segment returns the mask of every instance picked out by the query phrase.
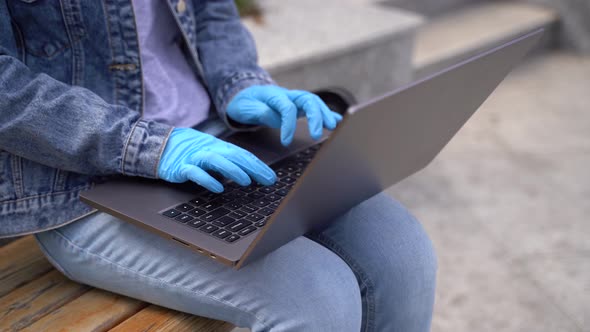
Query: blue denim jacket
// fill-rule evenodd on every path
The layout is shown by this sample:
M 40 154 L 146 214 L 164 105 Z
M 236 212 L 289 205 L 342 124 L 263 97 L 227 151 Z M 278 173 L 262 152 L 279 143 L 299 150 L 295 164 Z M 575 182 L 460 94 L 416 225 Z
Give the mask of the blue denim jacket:
M 60 226 L 94 211 L 78 199 L 80 191 L 90 188 L 96 180 L 105 176 L 120 175 L 156 178 L 159 159 L 171 128 L 167 125 L 142 119 L 143 95 L 141 61 L 134 16 L 131 0 L 61 0 L 57 1 L 27 0 L 0 0 L 0 238 L 37 232 Z M 241 23 L 232 0 L 167 0 L 183 36 L 183 47 L 194 68 L 207 87 L 220 119 L 231 127 L 224 113 L 228 101 L 240 90 L 251 85 L 273 83 L 268 74 L 257 65 L 257 57 L 253 40 Z

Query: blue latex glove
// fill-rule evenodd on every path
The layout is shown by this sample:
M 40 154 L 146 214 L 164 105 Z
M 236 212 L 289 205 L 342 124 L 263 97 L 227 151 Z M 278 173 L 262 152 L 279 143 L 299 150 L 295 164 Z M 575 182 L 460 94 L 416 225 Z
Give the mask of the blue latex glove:
M 227 115 L 232 119 L 243 124 L 264 125 L 273 128 L 281 128 L 281 142 L 285 147 L 292 142 L 296 127 L 297 117 L 305 115 L 308 119 L 309 131 L 312 138 L 316 140 L 321 137 L 323 127 L 333 130 L 342 119 L 341 115 L 330 110 L 324 102 L 316 95 L 306 91 L 290 90 L 274 85 L 266 85 L 262 86 L 251 86 L 241 91 L 234 96 L 227 107 Z
M 158 166 L 158 177 L 166 181 L 176 183 L 182 183 L 190 180 L 213 192 L 220 193 L 224 189 L 221 183 L 206 172 L 210 170 L 221 173 L 224 177 L 232 180 L 240 185 L 245 186 L 251 184 L 251 178 L 264 185 L 272 185 L 276 180 L 276 176 L 273 170 L 251 153 L 239 147 L 208 134 L 203 133 L 190 128 L 175 128 L 170 135 L 165 147 Z

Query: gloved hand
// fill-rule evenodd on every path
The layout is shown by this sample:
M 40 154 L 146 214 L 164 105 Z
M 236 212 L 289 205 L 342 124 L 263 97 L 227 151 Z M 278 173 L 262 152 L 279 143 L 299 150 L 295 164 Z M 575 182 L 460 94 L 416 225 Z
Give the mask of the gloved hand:
M 225 177 L 234 181 L 240 185 L 246 186 L 251 183 L 251 178 L 264 185 L 272 185 L 276 180 L 275 172 L 251 153 L 239 147 L 208 134 L 203 133 L 190 128 L 175 128 L 170 135 L 165 147 L 158 166 L 158 177 L 166 181 L 176 183 L 181 183 L 190 180 L 213 192 L 220 193 L 224 189 L 221 183 L 206 172 L 210 170 L 219 172 Z
M 305 115 L 308 119 L 309 131 L 312 138 L 318 140 L 321 136 L 323 127 L 333 130 L 342 119 L 341 115 L 330 110 L 324 102 L 316 95 L 306 91 L 290 90 L 274 85 L 264 85 L 262 86 L 251 86 L 237 93 L 227 106 L 227 115 L 232 119 L 243 124 L 264 125 L 273 128 L 281 128 L 281 141 L 284 146 L 290 145 L 295 132 L 297 117 Z

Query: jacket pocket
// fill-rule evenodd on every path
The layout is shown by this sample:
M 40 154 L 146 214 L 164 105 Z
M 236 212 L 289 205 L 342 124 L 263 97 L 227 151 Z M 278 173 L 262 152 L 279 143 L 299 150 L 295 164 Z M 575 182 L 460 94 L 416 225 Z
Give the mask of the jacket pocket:
M 57 56 L 71 47 L 71 43 L 81 39 L 84 35 L 84 30 L 81 23 L 81 14 L 72 12 L 73 8 L 80 8 L 70 5 L 62 11 L 62 1 L 13 0 L 9 0 L 8 3 L 13 21 L 18 27 L 22 34 L 24 43 L 24 47 L 27 53 L 33 56 L 41 58 L 52 58 Z M 63 3 L 77 3 L 77 1 L 68 0 Z M 67 27 L 64 16 L 68 18 Z

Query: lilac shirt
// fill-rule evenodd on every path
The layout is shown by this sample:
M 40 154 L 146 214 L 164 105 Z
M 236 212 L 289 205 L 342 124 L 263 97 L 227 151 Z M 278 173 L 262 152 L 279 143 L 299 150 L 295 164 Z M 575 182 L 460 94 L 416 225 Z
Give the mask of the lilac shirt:
M 132 0 L 136 19 L 141 54 L 143 81 L 144 79 L 145 104 L 143 118 L 149 119 L 179 127 L 191 127 L 207 119 L 211 103 L 210 98 L 183 54 L 177 42 L 181 37 L 181 33 L 167 5 L 165 0 Z

